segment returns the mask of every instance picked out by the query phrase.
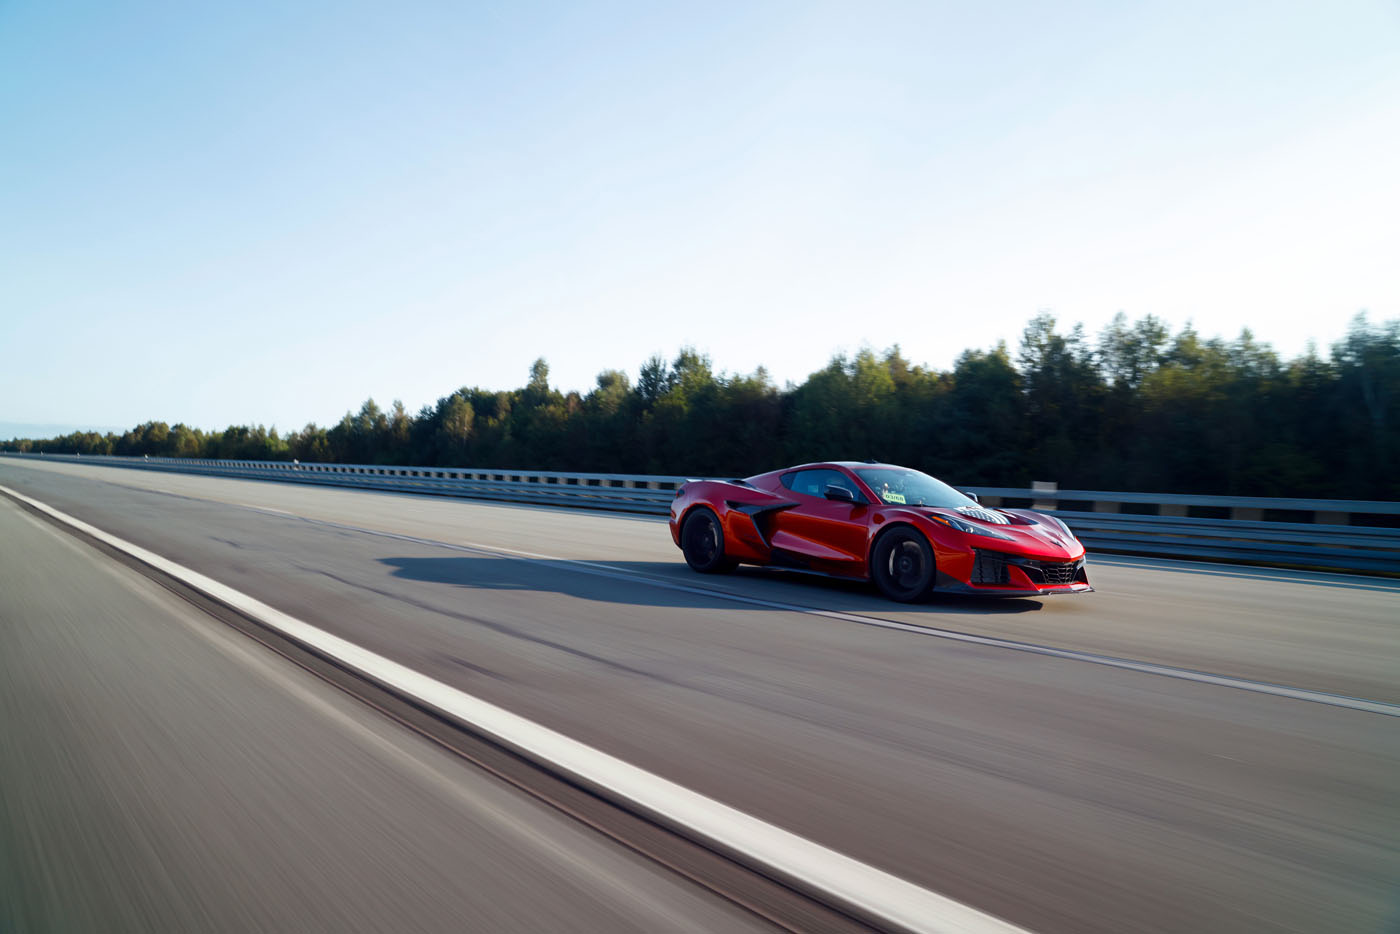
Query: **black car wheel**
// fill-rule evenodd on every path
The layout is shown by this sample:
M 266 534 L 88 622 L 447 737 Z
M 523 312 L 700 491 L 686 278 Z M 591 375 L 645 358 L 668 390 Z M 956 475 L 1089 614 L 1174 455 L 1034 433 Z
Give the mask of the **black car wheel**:
M 914 602 L 927 598 L 931 592 L 935 574 L 935 562 L 933 552 L 926 538 L 915 529 L 908 527 L 895 527 L 877 539 L 871 558 L 871 573 L 878 587 L 889 598 L 899 602 Z
M 732 570 L 738 563 L 725 557 L 723 532 L 718 518 L 714 512 L 707 508 L 698 508 L 687 518 L 682 528 L 681 540 L 683 553 L 688 564 L 693 570 L 703 573 L 714 573 Z

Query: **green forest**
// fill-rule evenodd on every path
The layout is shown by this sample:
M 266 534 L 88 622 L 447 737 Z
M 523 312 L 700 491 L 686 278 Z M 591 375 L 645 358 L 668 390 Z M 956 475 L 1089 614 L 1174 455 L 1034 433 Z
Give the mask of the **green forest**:
M 1330 353 L 1309 352 L 1287 361 L 1246 331 L 1234 339 L 1204 338 L 1190 325 L 1174 334 L 1153 316 L 1131 321 L 1121 314 L 1096 337 L 1043 313 L 1030 320 L 1016 346 L 962 352 L 949 372 L 912 364 L 899 347 L 836 357 L 801 383 L 777 387 L 763 369 L 745 376 L 716 371 L 710 358 L 691 349 L 644 361 L 634 382 L 624 371 L 604 370 L 588 393 L 562 392 L 550 385 L 547 363 L 537 359 L 524 386 L 510 391 L 462 387 L 411 415 L 399 401 L 384 410 L 371 399 L 330 427 L 311 425 L 285 435 L 263 426 L 231 426 L 219 433 L 152 420 L 120 435 L 91 433 L 0 443 L 8 451 L 306 461 L 720 476 L 744 476 L 800 461 L 873 458 L 909 465 L 960 484 L 1022 487 L 1039 478 L 1077 489 L 1400 500 L 1400 320 L 1375 325 L 1359 314 Z

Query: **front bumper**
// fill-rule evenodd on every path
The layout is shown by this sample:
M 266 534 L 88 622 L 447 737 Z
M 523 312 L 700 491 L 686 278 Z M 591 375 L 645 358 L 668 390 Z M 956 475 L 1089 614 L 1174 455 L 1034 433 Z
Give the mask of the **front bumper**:
M 1093 592 L 1087 578 L 1086 560 L 1084 556 L 1068 561 L 1055 561 L 991 550 L 975 549 L 970 572 L 965 580 L 940 573 L 936 591 L 1001 596 L 1041 596 Z
M 1054 585 L 1038 587 L 1003 586 L 995 585 L 975 585 L 960 581 L 950 576 L 940 574 L 934 589 L 935 594 L 963 594 L 990 597 L 1032 597 L 1089 593 L 1095 590 L 1089 583 L 1077 583 L 1069 585 Z

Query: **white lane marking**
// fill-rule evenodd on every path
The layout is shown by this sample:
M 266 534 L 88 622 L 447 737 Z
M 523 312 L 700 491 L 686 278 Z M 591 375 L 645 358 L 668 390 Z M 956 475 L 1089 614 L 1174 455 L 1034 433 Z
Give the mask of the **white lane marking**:
M 513 549 L 505 546 L 447 542 L 297 516 L 299 521 L 435 547 L 441 547 L 500 558 L 560 565 L 574 572 L 646 584 L 654 587 L 767 608 L 799 613 L 879 628 L 1087 663 L 1160 676 L 1396 717 L 1400 717 L 1400 705 L 1124 658 L 963 632 L 771 600 L 674 582 L 617 568 L 610 565 Z
M 256 511 L 272 513 L 284 516 L 294 516 L 294 514 L 285 510 L 278 509 L 270 506 L 259 505 L 230 501 L 229 504 Z M 206 501 L 214 502 L 209 500 Z
M 422 674 L 300 620 L 221 583 L 2 485 L 0 491 L 178 580 L 358 672 L 487 733 L 533 757 L 625 799 L 707 839 L 840 900 L 886 923 L 912 931 L 952 934 L 1011 934 L 1025 930 L 749 815 Z

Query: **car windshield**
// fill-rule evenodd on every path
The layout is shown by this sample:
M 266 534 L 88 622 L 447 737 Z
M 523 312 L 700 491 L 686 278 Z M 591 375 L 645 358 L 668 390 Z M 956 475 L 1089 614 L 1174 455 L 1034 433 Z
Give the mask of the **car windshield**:
M 878 498 L 889 504 L 933 506 L 951 508 L 976 505 L 972 499 L 941 481 L 919 471 L 903 468 L 868 468 L 855 470 L 859 477 L 868 485 Z

